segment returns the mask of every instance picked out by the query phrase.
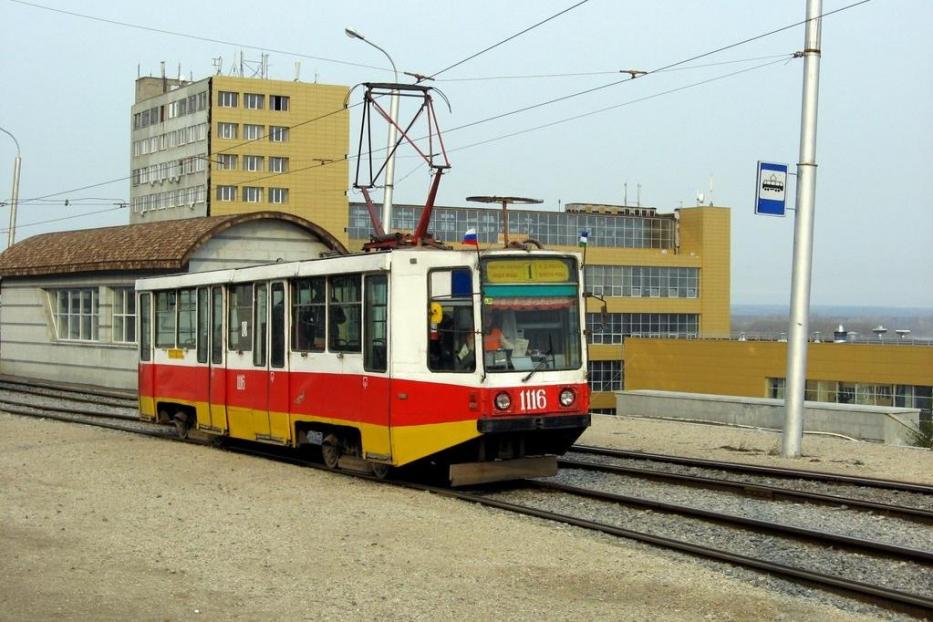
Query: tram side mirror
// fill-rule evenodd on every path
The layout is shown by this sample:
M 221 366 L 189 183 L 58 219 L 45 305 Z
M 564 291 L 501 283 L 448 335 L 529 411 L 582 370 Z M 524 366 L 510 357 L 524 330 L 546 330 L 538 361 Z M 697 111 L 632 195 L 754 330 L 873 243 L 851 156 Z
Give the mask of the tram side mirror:
M 601 302 L 600 315 L 600 327 L 603 328 L 608 325 L 608 319 L 607 302 L 602 296 L 596 295 L 590 292 L 583 292 L 584 299 L 591 298 L 597 299 Z

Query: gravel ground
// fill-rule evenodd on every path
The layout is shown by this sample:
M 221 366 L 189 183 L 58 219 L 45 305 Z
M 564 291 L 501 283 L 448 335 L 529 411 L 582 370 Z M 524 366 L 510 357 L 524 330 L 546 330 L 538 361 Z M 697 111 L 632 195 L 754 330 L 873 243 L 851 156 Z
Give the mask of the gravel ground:
M 793 596 L 775 590 L 767 578 L 721 565 L 712 568 L 686 557 L 634 543 L 420 493 L 202 447 L 172 443 L 107 430 L 0 414 L 0 620 L 187 620 L 332 619 L 475 620 L 819 620 L 823 622 L 876 619 L 877 612 L 851 613 L 826 604 L 804 587 Z
M 770 486 L 786 489 L 830 495 L 902 506 L 925 510 L 933 510 L 933 495 L 920 493 L 834 483 L 810 480 L 749 474 L 709 468 L 689 466 L 663 462 L 600 456 L 576 452 L 567 452 L 566 457 L 582 462 L 645 469 L 656 472 L 703 476 L 738 482 Z
M 751 429 L 627 417 L 593 415 L 593 424 L 580 439 L 581 444 L 700 458 L 837 473 L 848 475 L 905 481 L 933 485 L 933 451 L 921 448 L 888 446 L 882 444 L 847 440 L 823 435 L 805 435 L 802 441 L 802 458 L 784 458 L 780 456 L 781 440 L 780 433 Z
M 794 526 L 818 531 L 867 539 L 899 546 L 933 551 L 933 530 L 928 523 L 891 517 L 868 511 L 829 505 L 757 498 L 728 492 L 569 468 L 563 468 L 554 481 L 579 487 L 719 512 L 742 517 Z

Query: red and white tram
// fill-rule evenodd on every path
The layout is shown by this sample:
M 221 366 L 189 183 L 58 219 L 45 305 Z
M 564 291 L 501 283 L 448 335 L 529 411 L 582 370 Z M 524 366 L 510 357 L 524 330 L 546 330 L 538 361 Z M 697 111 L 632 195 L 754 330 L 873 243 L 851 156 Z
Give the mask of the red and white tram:
M 397 250 L 137 280 L 140 350 L 139 381 L 140 409 L 143 419 L 175 424 L 183 434 L 194 428 L 208 434 L 290 446 L 320 445 L 325 463 L 334 468 L 368 468 L 383 476 L 389 468 L 427 460 L 447 466 L 454 485 L 556 473 L 556 455 L 564 452 L 589 424 L 581 265 L 577 254 L 534 250 L 463 251 L 413 247 Z

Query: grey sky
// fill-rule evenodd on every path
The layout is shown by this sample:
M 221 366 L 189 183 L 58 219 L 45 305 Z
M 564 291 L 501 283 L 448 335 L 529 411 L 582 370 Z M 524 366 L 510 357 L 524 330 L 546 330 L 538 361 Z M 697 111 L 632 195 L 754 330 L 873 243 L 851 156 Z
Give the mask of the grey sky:
M 159 61 L 198 80 L 212 73 L 211 57 L 223 57 L 226 73 L 242 48 L 248 58 L 259 59 L 253 45 L 387 68 L 379 52 L 344 35 L 343 28 L 353 27 L 389 51 L 400 70 L 434 73 L 570 5 L 574 0 L 491 2 L 252 2 L 196 3 L 167 0 L 161 3 L 37 0 L 40 5 L 238 43 L 222 45 L 102 23 L 0 0 L 0 23 L 4 23 L 0 75 L 7 96 L 0 98 L 0 125 L 17 135 L 23 153 L 21 200 L 129 175 L 130 109 L 138 64 L 144 75 L 158 73 Z M 442 182 L 438 203 L 459 205 L 472 194 L 526 195 L 543 199 L 545 209 L 557 209 L 558 201 L 622 203 L 625 182 L 631 204 L 641 183 L 641 203 L 666 212 L 695 204 L 698 190 L 708 199 L 711 174 L 714 204 L 732 207 L 733 303 L 788 303 L 794 216 L 781 219 L 753 215 L 755 162 L 760 159 L 795 164 L 798 153 L 802 60 L 790 60 L 644 101 L 622 104 L 787 57 L 803 46 L 802 26 L 696 61 L 693 65 L 760 59 L 660 73 L 446 135 L 453 168 Z M 929 0 L 876 0 L 824 19 L 817 157 L 818 170 L 812 303 L 933 308 L 933 202 L 926 182 L 933 174 L 933 9 Z M 441 128 L 450 128 L 617 80 L 621 75 L 463 81 L 498 76 L 652 70 L 804 19 L 805 0 L 775 2 L 658 0 L 651 2 L 592 0 L 586 4 L 445 74 L 434 84 L 450 98 L 453 114 L 438 106 Z M 105 209 L 128 197 L 128 180 L 62 196 L 60 202 L 23 203 L 17 240 L 44 231 L 124 224 L 128 216 L 123 209 L 33 227 L 31 223 Z M 391 71 L 350 66 L 272 52 L 270 78 L 292 80 L 295 60 L 301 60 L 301 80 L 345 84 L 391 79 Z M 427 193 L 427 176 L 422 168 L 397 184 L 396 201 L 421 202 Z M 0 197 L 9 197 L 15 148 L 6 135 L 0 136 Z M 613 110 L 470 148 L 464 146 L 611 106 Z M 415 169 L 417 160 L 398 159 L 397 179 Z M 826 13 L 855 0 L 823 0 Z M 0 212 L 5 229 L 9 212 Z

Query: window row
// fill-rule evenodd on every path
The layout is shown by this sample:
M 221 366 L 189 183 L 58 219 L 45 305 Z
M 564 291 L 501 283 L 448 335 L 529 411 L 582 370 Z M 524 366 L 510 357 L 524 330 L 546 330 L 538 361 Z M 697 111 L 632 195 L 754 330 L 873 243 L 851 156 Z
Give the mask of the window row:
M 509 210 L 509 234 L 531 237 L 548 246 L 577 246 L 582 231 L 589 231 L 588 242 L 589 246 L 622 248 L 654 248 L 669 249 L 674 247 L 675 220 L 670 217 L 618 216 Z M 460 242 L 466 229 L 476 229 L 479 244 L 497 243 L 504 230 L 501 211 L 483 208 L 434 207 L 429 228 L 437 239 L 447 242 Z M 366 205 L 357 203 L 349 205 L 349 219 L 348 234 L 351 239 L 368 239 L 372 232 Z M 412 230 L 420 217 L 423 207 L 398 205 L 393 208 L 392 225 L 397 230 Z
M 691 298 L 698 298 L 699 269 L 686 267 L 613 266 L 609 265 L 587 265 L 584 270 L 586 291 L 600 296 L 633 297 Z
M 133 169 L 131 178 L 133 187 L 148 183 L 153 184 L 167 181 L 177 181 L 184 175 L 204 172 L 207 168 L 207 153 L 199 155 L 155 164 L 137 169 Z
M 100 290 L 96 288 L 77 288 L 50 291 L 51 304 L 53 309 L 54 329 L 58 340 L 85 341 L 100 341 Z M 111 341 L 117 343 L 136 343 L 136 319 L 135 294 L 133 288 L 113 288 L 109 290 L 111 304 Z
M 133 197 L 132 202 L 133 213 L 143 214 L 150 211 L 187 206 L 192 208 L 195 204 L 205 202 L 207 193 L 206 185 L 182 188 Z
M 625 337 L 633 336 L 644 337 L 695 338 L 698 336 L 699 314 L 655 313 L 607 313 L 604 318 L 601 313 L 588 313 L 586 318 L 588 342 L 595 344 L 609 344 L 622 343 Z
M 289 167 L 289 158 L 272 156 L 268 157 L 253 155 L 217 154 L 217 168 L 220 170 L 237 170 L 241 157 L 242 159 L 242 170 L 252 172 L 262 172 L 283 173 L 288 171 Z
M 247 109 L 260 110 L 265 108 L 267 95 L 258 93 L 243 93 L 243 107 Z M 228 108 L 235 108 L 239 106 L 240 96 L 239 92 L 227 91 L 218 91 L 218 106 Z M 274 111 L 288 111 L 290 102 L 289 96 L 269 94 L 268 97 L 268 109 Z
M 205 110 L 207 106 L 207 90 L 199 93 L 187 96 L 163 105 L 150 108 L 134 114 L 133 123 L 133 130 L 140 129 L 163 122 L 166 120 Z
M 277 187 L 267 188 L 248 186 L 239 187 L 230 185 L 218 185 L 216 188 L 216 200 L 227 202 L 240 200 L 249 203 L 261 203 L 264 199 L 271 204 L 283 204 L 288 202 L 289 189 Z
M 133 156 L 137 157 L 197 142 L 207 140 L 207 124 L 203 123 L 170 131 L 162 134 L 133 141 Z
M 862 383 L 838 381 L 806 380 L 804 399 L 808 401 L 829 402 L 847 404 L 916 408 L 928 414 L 933 406 L 933 387 L 929 386 L 884 384 L 880 383 Z M 785 378 L 769 378 L 767 396 L 776 399 L 785 399 Z
M 292 352 L 363 352 L 364 368 L 369 371 L 384 371 L 388 368 L 386 355 L 388 282 L 386 275 L 349 274 L 298 279 L 287 283 L 282 281 L 230 285 L 226 289 L 226 312 L 224 308 L 224 286 L 215 286 L 154 292 L 153 306 L 155 329 L 150 335 L 149 293 L 141 294 L 140 355 L 143 361 L 151 360 L 151 347 L 196 349 L 197 362 L 223 364 L 223 351 L 251 353 L 253 366 L 279 368 L 285 367 L 286 343 Z M 286 290 L 290 298 L 290 313 L 286 306 Z
M 588 362 L 588 378 L 591 391 L 596 392 L 619 391 L 624 389 L 624 362 L 620 360 L 606 360 L 602 361 L 597 360 Z
M 285 126 L 268 126 L 268 132 L 266 132 L 266 126 L 263 125 L 242 123 L 244 140 L 259 140 L 267 137 L 270 142 L 287 142 L 289 138 L 289 127 Z M 220 139 L 234 140 L 239 138 L 240 124 L 229 122 L 218 122 L 217 127 L 217 137 Z

